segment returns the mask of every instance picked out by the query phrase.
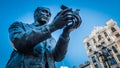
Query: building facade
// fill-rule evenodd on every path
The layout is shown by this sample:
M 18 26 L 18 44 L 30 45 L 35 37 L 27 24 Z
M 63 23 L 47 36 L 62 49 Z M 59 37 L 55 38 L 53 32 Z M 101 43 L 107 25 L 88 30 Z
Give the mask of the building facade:
M 120 29 L 117 25 L 117 24 L 114 20 L 110 19 L 112 20 L 107 21 L 105 26 L 101 27 L 94 27 L 94 28 L 90 35 L 89 35 L 85 38 L 83 42 L 85 46 L 88 56 L 90 60 L 90 64 L 92 65 L 92 68 L 120 68 Z

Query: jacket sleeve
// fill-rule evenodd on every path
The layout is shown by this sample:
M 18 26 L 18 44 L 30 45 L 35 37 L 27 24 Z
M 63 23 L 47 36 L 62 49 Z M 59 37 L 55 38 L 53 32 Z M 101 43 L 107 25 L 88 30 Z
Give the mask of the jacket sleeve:
M 14 23 L 10 26 L 8 32 L 9 30 L 9 34 L 10 40 L 15 50 L 16 50 L 20 52 L 27 52 L 31 50 L 32 50 L 33 47 L 37 44 L 51 37 L 51 35 L 48 29 L 47 30 L 47 26 L 41 27 L 38 29 L 34 28 L 36 29 L 31 29 L 30 31 L 30 29 L 26 31 L 24 30 L 25 26 L 24 28 L 23 23 L 19 22 L 16 22 Z
M 69 40 L 70 40 L 69 36 L 65 37 L 67 36 L 62 35 L 58 38 L 60 39 L 58 40 L 54 50 L 53 49 L 53 54 L 55 61 L 59 61 L 63 60 L 67 52 Z

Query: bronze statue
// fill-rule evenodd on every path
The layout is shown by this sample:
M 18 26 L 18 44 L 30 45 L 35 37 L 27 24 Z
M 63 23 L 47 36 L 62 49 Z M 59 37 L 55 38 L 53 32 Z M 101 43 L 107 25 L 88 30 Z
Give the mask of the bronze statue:
M 80 26 L 81 22 L 81 17 L 79 15 L 78 10 L 74 11 L 72 9 L 65 6 L 61 6 L 62 10 L 57 14 L 52 22 L 53 23 L 47 24 L 48 23 L 51 16 L 51 13 L 49 8 L 43 7 L 39 7 L 35 10 L 34 15 L 34 23 L 30 24 L 26 24 L 21 22 L 14 22 L 9 28 L 9 34 L 10 40 L 14 49 L 8 62 L 6 66 L 6 68 L 55 68 L 55 62 L 61 61 L 64 58 L 67 51 L 69 40 L 70 40 L 69 35 L 72 31 Z M 56 40 L 50 34 L 57 30 L 61 30 L 59 29 L 63 30 L 62 34 L 60 36 L 58 41 L 56 43 Z M 69 24 L 69 22 L 72 22 L 72 24 Z

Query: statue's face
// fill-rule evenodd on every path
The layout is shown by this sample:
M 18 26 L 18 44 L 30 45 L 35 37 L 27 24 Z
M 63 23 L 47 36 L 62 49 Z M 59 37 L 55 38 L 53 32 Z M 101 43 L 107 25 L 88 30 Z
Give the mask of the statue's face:
M 49 22 L 51 16 L 50 9 L 48 8 L 42 7 L 38 7 L 35 12 L 34 15 L 34 17 L 35 21 L 36 21 L 42 25 L 43 25 Z

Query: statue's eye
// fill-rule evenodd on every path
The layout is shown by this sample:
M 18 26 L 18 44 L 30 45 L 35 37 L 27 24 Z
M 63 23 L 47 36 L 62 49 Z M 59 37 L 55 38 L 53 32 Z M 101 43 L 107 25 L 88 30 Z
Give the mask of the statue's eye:
M 48 11 L 46 10 L 41 10 L 43 11 L 41 12 L 48 13 Z
M 51 14 L 48 10 L 47 10 L 41 10 L 42 12 L 47 13 L 50 18 Z

